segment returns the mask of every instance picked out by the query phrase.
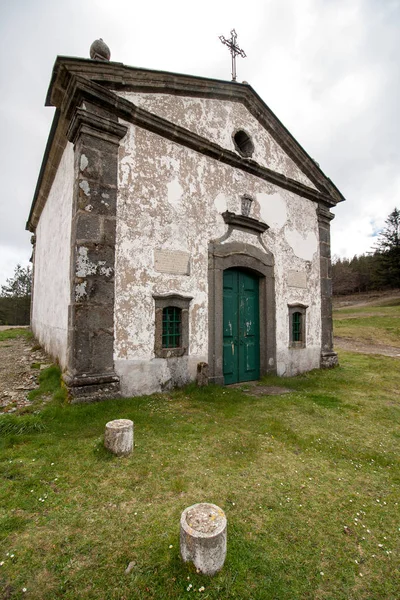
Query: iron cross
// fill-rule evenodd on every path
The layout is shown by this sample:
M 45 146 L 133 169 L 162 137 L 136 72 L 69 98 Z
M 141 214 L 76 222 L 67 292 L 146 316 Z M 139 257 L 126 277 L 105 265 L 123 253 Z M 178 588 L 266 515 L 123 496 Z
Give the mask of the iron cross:
M 230 50 L 232 58 L 232 81 L 236 81 L 236 56 L 239 55 L 244 58 L 246 57 L 244 50 L 240 49 L 236 42 L 237 36 L 235 29 L 230 32 L 232 37 L 228 40 L 223 35 L 219 36 L 220 41 L 224 44 L 227 45 Z

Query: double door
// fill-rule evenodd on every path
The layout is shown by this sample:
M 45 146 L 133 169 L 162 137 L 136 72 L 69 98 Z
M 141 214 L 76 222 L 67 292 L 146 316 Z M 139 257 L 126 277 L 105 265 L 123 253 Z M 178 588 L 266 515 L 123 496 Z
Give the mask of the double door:
M 229 384 L 259 379 L 260 373 L 260 345 L 259 322 L 259 281 L 258 277 L 249 272 L 236 269 L 226 269 L 223 275 L 223 371 L 225 384 Z

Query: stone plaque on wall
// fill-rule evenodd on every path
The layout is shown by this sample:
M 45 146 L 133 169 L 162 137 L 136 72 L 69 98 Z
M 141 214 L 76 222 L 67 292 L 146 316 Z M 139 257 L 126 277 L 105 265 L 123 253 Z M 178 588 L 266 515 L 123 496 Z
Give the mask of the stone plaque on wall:
M 190 275 L 190 254 L 186 252 L 180 251 L 158 250 L 154 250 L 154 264 L 155 270 L 161 273 L 166 273 L 182 275 Z
M 306 289 L 307 287 L 307 276 L 306 272 L 296 271 L 292 270 L 288 270 L 288 286 L 291 287 L 303 288 Z

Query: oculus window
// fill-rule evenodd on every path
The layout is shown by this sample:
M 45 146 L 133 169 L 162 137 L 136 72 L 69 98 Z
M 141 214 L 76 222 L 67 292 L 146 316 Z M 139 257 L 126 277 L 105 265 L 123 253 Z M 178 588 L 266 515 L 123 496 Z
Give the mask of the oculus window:
M 250 136 L 243 130 L 238 130 L 233 134 L 233 138 L 234 144 L 236 150 L 242 157 L 249 158 L 251 157 L 254 151 L 254 145 L 252 140 Z

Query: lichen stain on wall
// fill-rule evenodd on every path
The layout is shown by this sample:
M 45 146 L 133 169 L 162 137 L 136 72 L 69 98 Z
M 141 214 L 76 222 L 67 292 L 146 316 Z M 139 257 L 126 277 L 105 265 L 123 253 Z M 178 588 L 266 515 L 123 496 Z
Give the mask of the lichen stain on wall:
M 162 94 L 131 92 L 117 92 L 120 96 L 153 113 L 190 130 L 214 142 L 227 149 L 234 151 L 235 148 L 232 137 L 237 130 L 243 129 L 252 137 L 255 147 L 252 159 L 262 165 L 315 189 L 314 185 L 295 163 L 282 149 L 274 139 L 240 102 L 223 101 L 218 99 L 190 98 Z

